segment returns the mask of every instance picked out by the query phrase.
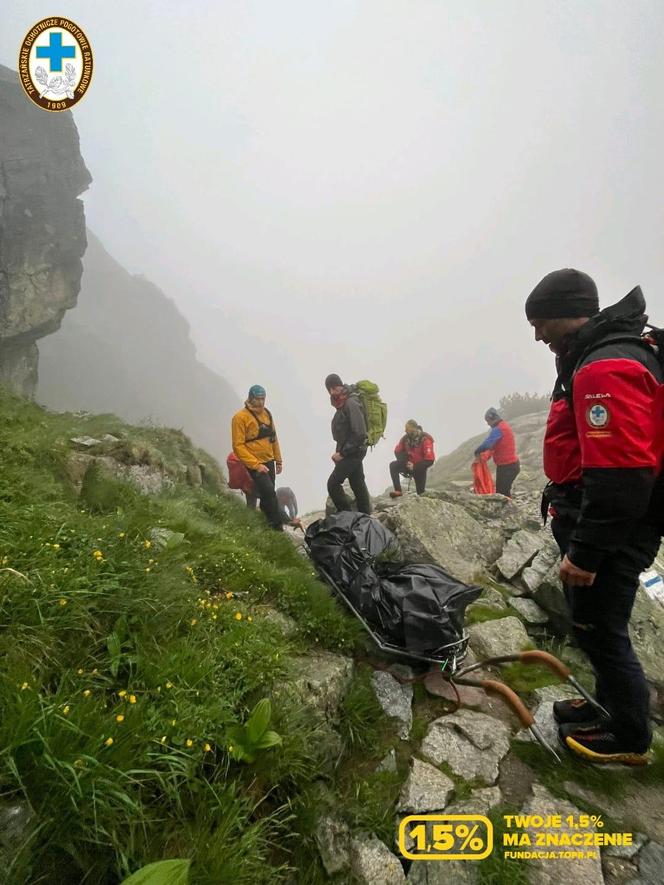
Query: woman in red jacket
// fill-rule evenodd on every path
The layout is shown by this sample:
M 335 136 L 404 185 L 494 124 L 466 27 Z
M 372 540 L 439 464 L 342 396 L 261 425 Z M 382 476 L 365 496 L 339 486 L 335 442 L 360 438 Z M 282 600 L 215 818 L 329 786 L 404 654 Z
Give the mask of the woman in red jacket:
M 400 480 L 400 475 L 414 478 L 417 494 L 421 495 L 425 492 L 427 470 L 431 467 L 435 460 L 434 441 L 430 435 L 424 432 L 421 426 L 415 421 L 411 419 L 405 425 L 405 434 L 400 440 L 395 448 L 396 460 L 390 463 L 390 472 L 394 488 L 390 495 L 393 499 L 402 496 Z

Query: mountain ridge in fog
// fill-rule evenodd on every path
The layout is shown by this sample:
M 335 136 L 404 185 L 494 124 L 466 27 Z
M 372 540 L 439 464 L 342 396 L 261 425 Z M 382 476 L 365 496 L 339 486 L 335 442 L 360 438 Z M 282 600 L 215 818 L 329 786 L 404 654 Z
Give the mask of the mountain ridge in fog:
M 189 325 L 172 300 L 145 277 L 131 274 L 108 253 L 94 234 L 88 229 L 88 248 L 83 259 L 84 269 L 78 305 L 66 315 L 60 331 L 40 341 L 38 401 L 56 410 L 110 411 L 129 421 L 146 421 L 180 427 L 199 445 L 223 462 L 228 451 L 231 416 L 242 402 L 227 381 L 198 360 Z

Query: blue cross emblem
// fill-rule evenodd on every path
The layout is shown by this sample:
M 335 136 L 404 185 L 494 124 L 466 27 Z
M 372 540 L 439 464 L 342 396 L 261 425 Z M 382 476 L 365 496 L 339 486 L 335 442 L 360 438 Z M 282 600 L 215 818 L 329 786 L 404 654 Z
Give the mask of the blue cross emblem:
M 40 59 L 46 58 L 49 62 L 49 68 L 51 72 L 62 72 L 62 63 L 64 58 L 75 58 L 76 50 L 74 46 L 62 46 L 62 32 L 50 32 L 49 37 L 49 45 L 37 47 L 36 52 L 36 57 Z
M 606 423 L 606 409 L 599 405 L 595 405 L 590 411 L 590 413 L 592 420 L 595 425 L 600 425 Z

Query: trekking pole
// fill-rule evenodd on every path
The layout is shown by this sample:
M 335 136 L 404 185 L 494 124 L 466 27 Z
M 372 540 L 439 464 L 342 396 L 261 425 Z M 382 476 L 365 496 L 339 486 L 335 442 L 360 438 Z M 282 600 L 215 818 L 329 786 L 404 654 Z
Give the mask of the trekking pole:
M 531 650 L 509 655 L 492 657 L 462 669 L 456 676 L 464 676 L 479 668 L 488 666 L 514 662 L 519 662 L 529 666 L 539 664 L 547 667 L 562 680 L 570 683 L 592 707 L 601 715 L 609 718 L 609 714 L 606 710 L 574 677 L 567 665 L 551 654 L 541 650 Z

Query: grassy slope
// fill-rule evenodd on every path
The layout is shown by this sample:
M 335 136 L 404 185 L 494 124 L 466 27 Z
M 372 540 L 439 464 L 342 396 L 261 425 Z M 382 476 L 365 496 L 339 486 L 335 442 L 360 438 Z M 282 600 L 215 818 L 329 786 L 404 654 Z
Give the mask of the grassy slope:
M 294 825 L 290 808 L 313 779 L 329 772 L 330 761 L 319 750 L 299 709 L 276 709 L 272 726 L 284 737 L 281 749 L 265 751 L 251 767 L 234 761 L 224 736 L 283 675 L 287 656 L 316 642 L 329 649 L 350 649 L 358 629 L 338 608 L 287 539 L 263 528 L 260 519 L 233 499 L 181 489 L 150 499 L 121 484 L 103 480 L 86 484 L 87 503 L 77 499 L 60 478 L 69 436 L 121 431 L 171 458 L 187 448 L 187 439 L 172 431 L 128 428 L 113 418 L 53 415 L 1 393 L 0 453 L 0 625 L 0 787 L 6 798 L 26 797 L 35 811 L 37 826 L 7 875 L 9 881 L 114 883 L 139 866 L 162 857 L 192 857 L 192 883 L 280 881 L 279 868 L 292 860 L 286 847 Z M 268 601 L 295 618 L 300 631 L 288 642 L 277 628 L 260 617 L 259 604 Z M 163 550 L 149 540 L 156 525 L 184 534 Z

